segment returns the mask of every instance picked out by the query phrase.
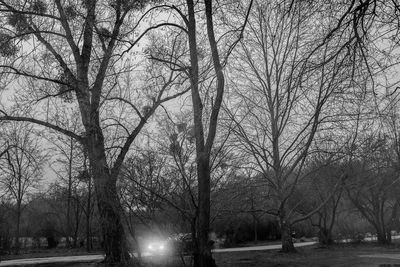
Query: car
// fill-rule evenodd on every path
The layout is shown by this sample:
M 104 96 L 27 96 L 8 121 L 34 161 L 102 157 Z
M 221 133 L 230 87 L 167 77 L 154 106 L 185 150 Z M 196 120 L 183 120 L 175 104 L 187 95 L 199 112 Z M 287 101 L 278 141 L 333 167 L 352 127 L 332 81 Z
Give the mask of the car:
M 142 253 L 146 255 L 151 255 L 155 256 L 160 255 L 165 255 L 169 254 L 171 250 L 168 241 L 162 238 L 151 238 L 145 242 L 143 247 L 142 249 Z

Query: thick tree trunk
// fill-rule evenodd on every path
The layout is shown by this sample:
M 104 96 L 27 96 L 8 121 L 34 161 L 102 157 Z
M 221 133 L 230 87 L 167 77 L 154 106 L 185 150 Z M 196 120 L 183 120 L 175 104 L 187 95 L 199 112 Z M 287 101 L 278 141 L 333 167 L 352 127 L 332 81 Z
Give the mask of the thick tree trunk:
M 383 244 L 387 243 L 386 242 L 386 237 L 385 233 L 378 232 L 377 235 L 377 239 L 378 243 Z
M 210 175 L 208 159 L 207 157 L 201 158 L 199 157 L 197 161 L 197 169 L 199 184 L 198 188 L 199 202 L 198 217 L 197 238 L 197 242 L 196 247 L 198 252 L 194 260 L 194 267 L 211 267 L 216 266 L 214 259 L 212 258 L 211 247 L 211 243 L 209 239 L 209 233 L 210 201 Z
M 388 233 L 383 229 L 379 229 L 377 232 L 377 239 L 378 243 L 383 244 L 383 245 L 390 244 L 391 240 L 391 236 L 389 240 L 387 235 Z
M 377 216 L 375 219 L 375 223 L 374 225 L 377 235 L 377 239 L 378 243 L 383 244 L 389 244 L 387 237 L 387 233 L 388 231 L 384 223 L 384 220 L 381 218 Z
M 321 226 L 320 228 L 319 235 L 319 240 L 320 244 L 325 245 L 331 245 L 333 244 L 332 233 L 330 229 L 325 228 Z
M 94 183 L 100 217 L 100 221 L 104 239 L 105 262 L 106 266 L 140 266 L 136 261 L 136 265 L 131 258 L 125 228 L 123 224 L 122 211 L 118 197 L 115 178 L 111 177 L 105 173 L 101 173 L 97 170 L 94 171 L 95 177 Z
M 284 217 L 280 219 L 281 231 L 281 237 L 282 247 L 281 251 L 285 253 L 289 253 L 296 252 L 296 250 L 294 247 L 293 241 L 292 239 L 290 225 L 288 225 Z
M 105 254 L 104 264 L 107 266 L 141 266 L 131 255 L 131 251 L 127 241 L 129 233 L 124 225 L 123 210 L 119 198 L 117 190 L 117 178 L 118 172 L 112 172 L 108 165 L 104 145 L 104 137 L 101 129 L 99 125 L 99 121 L 98 113 L 94 113 L 92 120 L 91 125 L 86 125 L 87 133 L 87 142 L 85 148 L 88 154 L 89 161 L 93 178 L 94 192 L 96 197 L 103 237 L 103 247 Z

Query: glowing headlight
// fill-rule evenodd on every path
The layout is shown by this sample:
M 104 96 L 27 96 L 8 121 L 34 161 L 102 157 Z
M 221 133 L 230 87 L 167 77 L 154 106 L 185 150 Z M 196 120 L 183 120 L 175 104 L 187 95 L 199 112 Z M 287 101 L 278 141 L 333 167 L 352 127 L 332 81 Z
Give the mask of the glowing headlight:
M 151 251 L 164 250 L 165 250 L 165 244 L 163 242 L 157 241 L 158 242 L 153 242 L 150 244 L 148 244 L 147 249 Z

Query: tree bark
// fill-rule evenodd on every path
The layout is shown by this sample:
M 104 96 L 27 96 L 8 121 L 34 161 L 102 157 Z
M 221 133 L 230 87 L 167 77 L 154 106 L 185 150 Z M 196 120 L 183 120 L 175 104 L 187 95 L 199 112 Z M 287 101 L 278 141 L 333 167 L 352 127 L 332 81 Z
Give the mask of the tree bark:
M 294 246 L 291 234 L 291 230 L 290 225 L 286 222 L 286 218 L 282 217 L 280 218 L 281 232 L 281 237 L 282 247 L 281 251 L 285 253 L 289 253 L 296 252 L 296 250 L 294 247 Z
M 138 262 L 131 258 L 127 235 L 129 234 L 124 224 L 122 207 L 118 195 L 116 183 L 117 183 L 117 174 L 113 177 L 111 170 L 108 166 L 104 146 L 104 139 L 100 127 L 98 126 L 92 128 L 89 134 L 87 149 L 89 160 L 93 177 L 95 193 L 100 217 L 100 223 L 104 239 L 103 242 L 104 246 L 105 258 L 104 263 L 108 266 L 140 266 Z
M 73 237 L 73 244 L 76 249 L 77 245 L 78 239 L 78 234 L 80 222 L 80 216 L 81 210 L 80 206 L 79 199 L 76 199 L 75 204 L 75 221 Z
M 388 244 L 388 245 L 392 243 L 392 239 L 391 230 L 389 229 L 387 229 L 386 238 L 386 244 Z
M 18 254 L 19 254 L 20 248 L 20 228 L 21 210 L 21 200 L 18 200 L 17 205 L 17 217 L 16 234 L 16 244 L 15 242 L 16 248 L 15 253 Z
M 216 266 L 214 259 L 212 258 L 211 247 L 211 243 L 209 239 L 209 229 L 210 225 L 209 221 L 210 215 L 210 173 L 209 162 L 207 157 L 200 157 L 197 161 L 197 170 L 199 183 L 198 188 L 199 194 L 198 225 L 197 229 L 198 247 L 198 256 L 197 261 L 195 258 L 195 267 L 211 267 Z
M 332 245 L 333 243 L 332 234 L 331 230 L 326 228 L 322 226 L 320 226 L 319 235 L 319 242 L 323 245 Z
M 257 223 L 256 217 L 253 215 L 253 219 L 254 235 L 254 243 L 257 243 L 258 241 Z
M 390 244 L 391 236 L 389 240 L 387 234 L 390 234 L 390 230 L 388 233 L 386 230 L 382 229 L 376 229 L 377 231 L 377 239 L 378 243 L 383 244 L 383 245 Z
M 21 210 L 23 194 L 22 191 L 22 178 L 21 171 L 22 173 L 21 165 L 17 156 L 18 170 L 19 173 L 18 178 L 18 183 L 17 202 L 17 216 L 16 243 L 16 254 L 19 254 L 20 248 L 20 233 L 21 215 Z
M 256 212 L 254 211 L 255 209 L 254 202 L 254 198 L 252 195 L 251 200 L 251 205 L 253 221 L 254 237 L 254 243 L 257 243 L 258 239 L 258 235 L 257 230 L 258 222 Z
M 91 239 L 90 236 L 91 232 L 90 228 L 91 202 L 91 176 L 89 176 L 88 185 L 88 196 L 87 203 L 86 222 L 86 248 L 88 252 L 90 252 L 92 245 Z
M 71 220 L 70 216 L 72 193 L 72 170 L 73 150 L 73 140 L 74 139 L 70 138 L 70 152 L 68 162 L 68 178 L 67 207 L 67 235 L 66 239 L 67 247 L 71 247 L 71 239 L 70 241 L 71 233 Z M 74 242 L 75 247 L 76 246 L 76 242 Z
M 190 55 L 191 69 L 190 74 L 193 110 L 196 145 L 196 156 L 198 187 L 198 202 L 197 217 L 198 217 L 195 241 L 194 264 L 195 267 L 211 267 L 216 266 L 211 253 L 211 248 L 208 235 L 209 231 L 210 201 L 210 171 L 209 160 L 210 158 L 205 145 L 203 121 L 202 117 L 203 107 L 199 89 L 199 79 L 196 32 L 196 21 L 195 17 L 194 4 L 193 0 L 187 0 L 188 14 L 188 28 Z
M 122 219 L 122 211 L 120 203 L 117 197 L 117 190 L 115 180 L 115 178 L 111 177 L 104 172 L 94 171 L 95 175 L 95 188 L 100 218 L 100 222 L 104 238 L 103 242 L 105 254 L 105 262 L 106 266 L 137 266 L 139 265 L 134 265 L 129 254 L 129 246 L 127 243 L 126 234 Z

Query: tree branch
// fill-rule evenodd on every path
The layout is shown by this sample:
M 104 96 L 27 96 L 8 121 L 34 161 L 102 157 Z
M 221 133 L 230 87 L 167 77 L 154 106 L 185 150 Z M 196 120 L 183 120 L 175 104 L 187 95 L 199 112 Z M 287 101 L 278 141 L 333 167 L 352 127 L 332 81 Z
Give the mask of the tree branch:
M 10 116 L 6 115 L 0 117 L 0 121 L 19 121 L 30 122 L 39 125 L 44 126 L 51 129 L 73 138 L 82 143 L 84 140 L 84 138 L 71 131 L 64 129 L 56 125 L 47 122 L 32 118 L 15 116 Z M 4 114 L 3 110 L 2 113 Z

